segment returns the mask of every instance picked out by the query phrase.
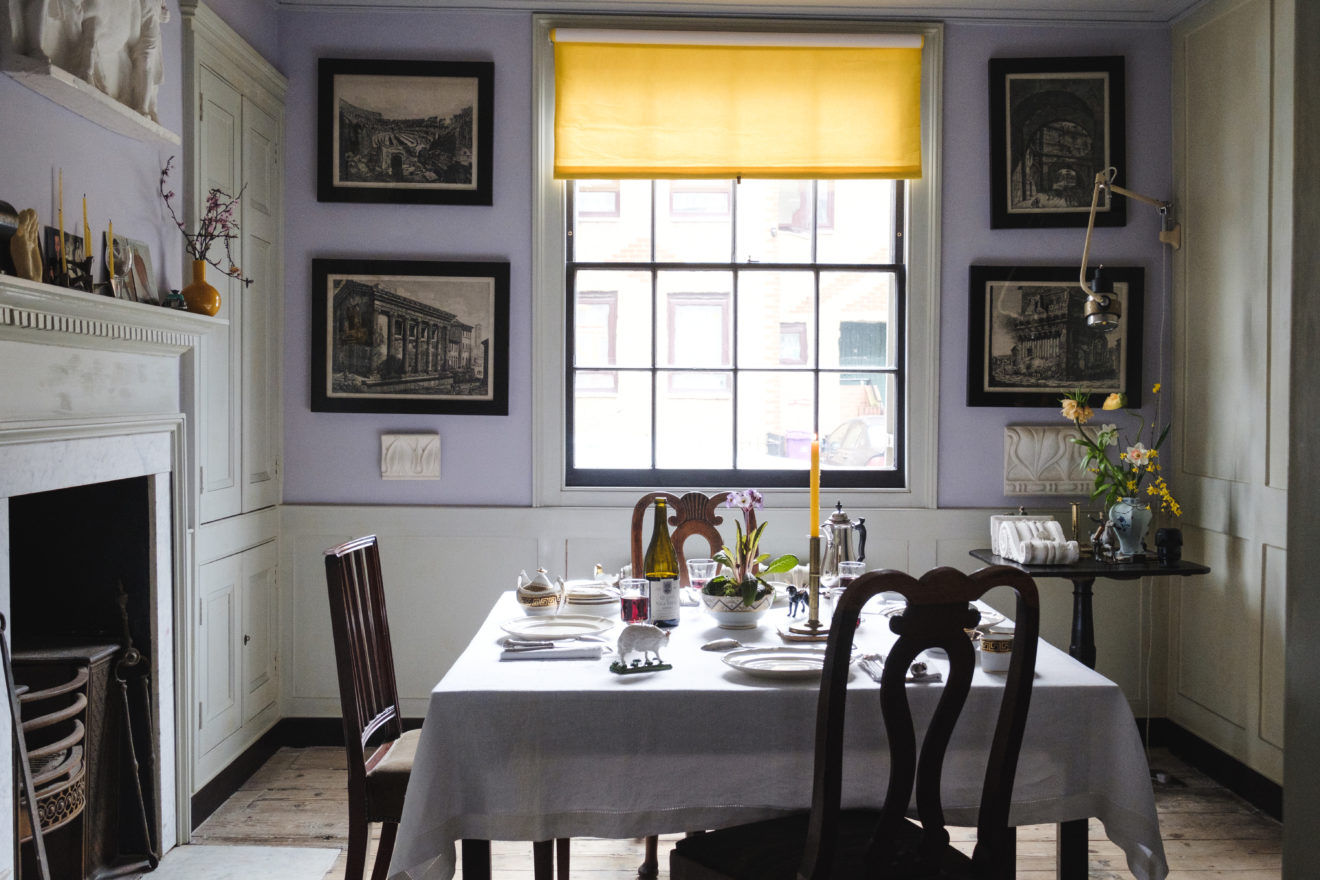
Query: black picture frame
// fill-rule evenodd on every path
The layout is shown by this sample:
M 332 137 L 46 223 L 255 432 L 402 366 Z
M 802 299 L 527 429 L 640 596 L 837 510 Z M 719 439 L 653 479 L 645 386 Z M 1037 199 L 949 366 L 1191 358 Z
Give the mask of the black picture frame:
M 43 246 L 43 282 L 89 293 L 94 291 L 90 262 L 86 256 L 83 237 L 64 230 L 62 235 L 57 227 L 45 226 Z M 62 247 L 68 247 L 67 260 L 61 260 Z
M 1051 58 L 1002 58 L 989 60 L 991 228 L 1035 228 L 1086 227 L 1096 174 L 1111 166 L 1119 171 L 1114 182 L 1122 186 L 1126 164 L 1125 141 L 1125 68 L 1123 55 Z M 1097 226 L 1122 226 L 1126 224 L 1126 201 L 1103 192 L 1094 221 Z
M 313 259 L 313 318 L 311 407 L 313 411 L 485 415 L 508 415 L 509 327 L 509 263 L 500 261 L 454 261 Z
M 1087 325 L 1083 313 L 1086 297 L 1079 284 L 1077 266 L 1007 266 L 971 265 L 969 273 L 969 326 L 967 406 L 1058 407 L 1064 394 L 1076 390 L 1091 391 L 1091 405 L 1098 407 L 1110 392 L 1126 393 L 1130 406 L 1142 405 L 1142 321 L 1144 270 L 1139 267 L 1104 267 L 1121 310 L 1118 327 L 1108 334 Z
M 479 205 L 492 205 L 492 167 L 494 62 L 335 59 L 321 58 L 318 65 L 318 201 L 331 202 Z

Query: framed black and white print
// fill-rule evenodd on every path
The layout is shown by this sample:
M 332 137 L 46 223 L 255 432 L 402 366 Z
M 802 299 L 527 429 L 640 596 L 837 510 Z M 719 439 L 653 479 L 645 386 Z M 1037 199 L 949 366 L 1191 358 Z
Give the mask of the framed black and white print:
M 318 201 L 492 205 L 493 62 L 328 59 L 319 59 Z
M 1124 58 L 1120 56 L 989 60 L 990 98 L 991 228 L 1086 227 L 1096 174 L 1112 166 L 1118 169 L 1120 185 L 1125 169 Z M 1102 192 L 1095 222 L 1097 226 L 1124 226 L 1126 221 L 1124 200 Z
M 508 411 L 509 309 L 509 264 L 505 262 L 472 262 L 314 259 L 313 263 L 313 326 L 311 407 L 312 411 L 505 415 Z
M 1121 312 L 1117 328 L 1107 333 L 1087 325 L 1084 310 L 1087 297 L 1079 285 L 1077 266 L 1024 267 L 972 265 L 969 272 L 969 307 L 968 406 L 1058 407 L 1062 395 L 1078 389 L 1092 393 L 1092 405 L 1098 407 L 1110 392 L 1125 392 L 1132 407 L 1141 406 L 1142 304 L 1145 271 L 1138 267 L 1105 267 L 1105 277 L 1110 280 Z

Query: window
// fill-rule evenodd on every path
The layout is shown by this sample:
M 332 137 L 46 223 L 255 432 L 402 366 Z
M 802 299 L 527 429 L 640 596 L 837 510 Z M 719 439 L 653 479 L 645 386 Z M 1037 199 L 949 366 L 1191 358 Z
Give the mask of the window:
M 824 450 L 838 437 L 821 482 L 856 505 L 933 506 L 934 485 L 938 291 L 939 137 L 942 28 L 937 25 L 875 23 L 873 31 L 919 33 L 924 41 L 921 90 L 922 179 L 904 182 L 839 178 L 819 180 L 646 180 L 556 180 L 553 173 L 555 52 L 551 29 L 652 26 L 672 27 L 675 22 L 589 15 L 535 16 L 535 62 L 533 331 L 539 343 L 533 370 L 537 504 L 631 505 L 638 487 L 761 488 L 773 503 L 799 504 L 805 496 L 810 435 L 818 433 Z M 698 27 L 727 31 L 758 28 L 747 19 L 701 19 Z M 803 30 L 855 32 L 858 22 L 802 21 Z M 614 294 L 613 304 L 586 303 L 605 290 Z
M 822 458 L 838 486 L 902 485 L 902 410 L 878 402 L 901 399 L 906 380 L 901 338 L 891 338 L 905 317 L 906 267 L 904 262 L 905 182 L 884 180 L 629 181 L 618 182 L 629 207 L 610 223 L 581 213 L 584 190 L 589 207 L 600 183 L 567 182 L 568 225 L 563 243 L 569 296 L 577 303 L 568 332 L 576 343 L 567 374 L 568 484 L 588 486 L 674 484 L 792 486 L 803 481 L 810 435 L 845 437 Z M 602 400 L 601 365 L 616 366 L 615 399 Z M 787 236 L 781 224 L 785 204 L 795 204 L 801 232 Z M 622 424 L 629 428 L 599 438 L 600 424 Z M 606 307 L 599 291 L 608 281 L 618 292 Z M 822 210 L 831 212 L 829 227 L 820 224 Z

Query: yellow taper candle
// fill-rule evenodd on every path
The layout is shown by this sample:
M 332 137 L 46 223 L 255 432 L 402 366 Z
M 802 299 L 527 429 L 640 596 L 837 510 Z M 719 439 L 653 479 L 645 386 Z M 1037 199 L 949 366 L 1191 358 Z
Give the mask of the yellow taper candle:
M 811 446 L 810 469 L 809 518 L 809 537 L 815 535 L 819 531 L 820 487 L 820 449 L 818 437 L 813 434 Z
M 111 220 L 108 225 L 107 240 L 107 252 L 106 252 L 108 272 L 112 279 L 115 273 L 114 260 L 114 244 L 113 223 Z

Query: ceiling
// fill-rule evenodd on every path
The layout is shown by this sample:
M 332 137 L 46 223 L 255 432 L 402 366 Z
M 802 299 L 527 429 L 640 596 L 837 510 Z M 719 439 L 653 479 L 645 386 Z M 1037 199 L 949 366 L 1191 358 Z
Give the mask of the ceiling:
M 967 19 L 1029 21 L 1138 22 L 1160 23 L 1171 22 L 1204 0 L 810 0 L 794 2 L 783 0 L 682 0 L 668 3 L 661 0 L 505 0 L 277 0 L 282 6 L 351 6 L 356 7 L 463 8 L 526 10 L 550 13 L 575 11 L 588 12 L 606 11 L 637 12 L 737 13 L 754 8 L 761 12 L 820 15 L 857 15 L 862 13 L 897 18 L 929 20 Z

